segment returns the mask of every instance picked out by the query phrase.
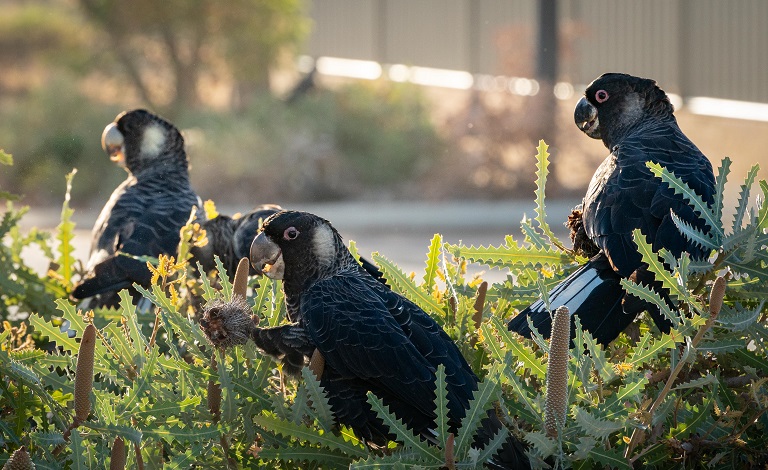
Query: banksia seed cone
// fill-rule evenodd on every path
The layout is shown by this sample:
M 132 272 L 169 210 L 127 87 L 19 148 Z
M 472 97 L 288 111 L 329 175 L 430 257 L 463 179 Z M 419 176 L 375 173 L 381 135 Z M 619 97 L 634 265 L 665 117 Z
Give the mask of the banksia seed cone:
M 545 401 L 545 428 L 547 436 L 553 438 L 557 438 L 559 426 L 565 422 L 568 395 L 567 388 L 569 347 L 570 341 L 570 330 L 571 326 L 569 308 L 562 306 L 556 309 L 553 320 L 547 369 L 547 387 Z
M 80 422 L 85 421 L 89 415 L 91 406 L 89 397 L 93 384 L 94 356 L 96 337 L 96 328 L 90 323 L 85 329 L 81 340 L 76 367 L 74 394 L 74 403 L 76 416 L 76 420 Z
M 710 321 L 714 322 L 721 309 L 724 298 L 726 286 L 726 279 L 722 276 L 720 276 L 714 280 L 710 295 Z
M 241 296 L 244 300 L 246 298 L 247 290 L 247 280 L 249 269 L 249 262 L 248 258 L 243 257 L 245 258 L 241 258 L 237 267 L 234 280 L 233 294 Z
M 125 467 L 127 458 L 126 453 L 125 444 L 122 438 L 116 437 L 111 450 L 110 470 L 123 470 Z
M 3 470 L 34 470 L 35 467 L 24 445 L 14 452 L 6 463 L 3 467 Z
M 251 317 L 251 310 L 244 297 L 235 294 L 230 302 L 215 301 L 205 308 L 200 324 L 203 331 L 214 346 L 226 348 L 246 343 L 249 338 L 255 333 L 256 329 L 255 319 Z

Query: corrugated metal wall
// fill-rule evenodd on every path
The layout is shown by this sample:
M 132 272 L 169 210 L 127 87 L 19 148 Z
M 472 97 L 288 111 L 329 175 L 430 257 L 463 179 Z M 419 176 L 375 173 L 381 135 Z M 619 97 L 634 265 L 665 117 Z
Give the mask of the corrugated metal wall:
M 768 0 L 560 0 L 561 61 L 560 79 L 579 84 L 587 83 L 602 72 L 621 71 L 656 79 L 666 90 L 686 96 L 706 96 L 768 103 Z M 500 74 L 530 77 L 535 69 L 536 0 L 313 0 L 311 12 L 315 27 L 306 47 L 308 54 L 374 60 L 382 62 L 462 70 L 478 73 Z

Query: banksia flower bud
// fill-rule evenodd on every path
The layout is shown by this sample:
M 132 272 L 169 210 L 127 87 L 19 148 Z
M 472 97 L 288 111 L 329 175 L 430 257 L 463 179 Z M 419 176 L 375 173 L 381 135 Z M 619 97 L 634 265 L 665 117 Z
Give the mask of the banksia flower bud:
M 241 296 L 244 300 L 246 298 L 247 288 L 247 280 L 249 269 L 249 262 L 248 258 L 240 258 L 236 271 L 234 279 L 233 294 Z
M 207 392 L 207 402 L 210 413 L 218 420 L 220 416 L 220 407 L 222 395 L 221 387 L 212 379 L 208 381 Z M 216 360 L 214 354 L 211 357 L 211 370 L 215 372 L 217 368 Z
M 567 406 L 568 392 L 567 387 L 568 371 L 567 367 L 569 355 L 570 335 L 571 324 L 570 319 L 570 313 L 567 307 L 563 306 L 556 309 L 553 320 L 547 369 L 547 387 L 545 401 L 545 428 L 547 436 L 555 439 L 558 435 L 558 429 L 565 421 Z
M 720 276 L 714 280 L 710 294 L 710 321 L 714 322 L 721 309 L 724 298 L 726 286 L 726 279 L 722 276 Z
M 125 468 L 127 456 L 126 455 L 125 443 L 121 437 L 116 437 L 111 450 L 110 470 L 122 470 Z
M 325 360 L 321 352 L 315 348 L 309 362 L 309 367 L 310 371 L 314 373 L 315 376 L 319 381 L 323 373 L 325 364 Z
M 96 337 L 96 328 L 90 323 L 85 329 L 81 341 L 79 349 L 75 375 L 74 400 L 74 404 L 76 416 L 76 421 L 82 422 L 86 420 L 90 412 L 91 405 L 89 396 L 93 385 L 94 367 L 94 356 Z
M 24 445 L 14 452 L 3 467 L 3 470 L 34 470 L 35 467 Z

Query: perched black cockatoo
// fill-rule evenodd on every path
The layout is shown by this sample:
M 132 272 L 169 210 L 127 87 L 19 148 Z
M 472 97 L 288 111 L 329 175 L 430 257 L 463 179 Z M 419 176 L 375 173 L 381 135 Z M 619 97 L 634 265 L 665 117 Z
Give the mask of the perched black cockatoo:
M 643 262 L 632 237 L 632 231 L 639 228 L 655 252 L 664 247 L 676 257 L 687 251 L 695 260 L 707 257 L 708 251 L 684 237 L 672 221 L 672 211 L 685 222 L 707 233 L 709 229 L 683 198 L 654 176 L 646 166 L 646 162 L 655 162 L 665 167 L 686 183 L 711 206 L 715 190 L 715 182 L 711 163 L 680 129 L 673 114 L 673 107 L 664 91 L 652 80 L 616 73 L 606 73 L 591 83 L 576 106 L 574 116 L 576 124 L 587 136 L 602 140 L 611 153 L 594 173 L 580 211 L 574 211 L 568 224 L 574 232 L 572 238 L 582 253 L 598 253 L 550 292 L 549 299 L 552 309 L 565 304 L 581 323 L 604 346 L 615 339 L 643 310 L 647 310 L 662 331 L 669 331 L 669 321 L 659 313 L 658 308 L 624 292 L 620 284 L 622 277 L 653 287 L 669 302 L 667 297 Z M 540 333 L 549 337 L 552 319 L 543 302 L 539 301 L 524 310 L 509 323 L 510 330 L 530 337 L 529 317 Z
M 225 215 L 219 215 L 201 223 L 201 227 L 205 229 L 208 243 L 201 247 L 194 246 L 189 250 L 193 256 L 193 262 L 198 260 L 206 273 L 216 268 L 214 255 L 218 256 L 229 275 L 233 276 L 240 259 L 248 257 L 251 244 L 262 224 L 269 216 L 282 210 L 279 205 L 271 204 L 264 204 L 241 216 L 232 217 Z M 257 273 L 251 268 L 251 276 Z
M 128 178 L 115 189 L 94 225 L 91 252 L 85 277 L 73 290 L 72 295 L 75 299 L 86 299 L 82 306 L 88 308 L 116 306 L 119 299 L 117 293 L 135 283 L 145 286 L 150 285 L 151 275 L 145 262 L 124 255 L 157 257 L 161 254 L 175 255 L 180 241 L 180 229 L 189 220 L 193 208 L 197 208 L 197 215 L 202 217 L 201 201 L 190 186 L 187 157 L 182 136 L 176 127 L 164 119 L 145 110 L 140 109 L 119 114 L 114 121 L 105 128 L 102 137 L 102 145 L 112 160 L 127 170 Z
M 283 360 L 284 370 L 296 372 L 316 349 L 325 360 L 320 382 L 327 392 L 336 421 L 352 428 L 358 437 L 370 445 L 383 446 L 393 437 L 366 401 L 366 393 L 371 390 L 412 430 L 428 439 L 433 437 L 436 415 L 434 404 L 436 369 L 441 364 L 445 366 L 450 424 L 455 433 L 479 381 L 456 346 L 438 324 L 417 305 L 391 290 L 368 273 L 354 258 L 330 223 L 320 217 L 304 212 L 284 211 L 269 217 L 251 246 L 250 261 L 255 269 L 273 279 L 282 279 L 290 324 L 274 328 L 257 328 L 250 324 L 250 311 L 247 306 L 213 304 L 205 311 L 201 325 L 215 346 L 229 346 L 253 339 L 262 350 Z M 529 464 L 521 443 L 510 436 L 489 465 L 499 468 L 528 468 Z M 478 446 L 485 444 L 503 426 L 494 411 L 490 410 L 474 442 Z

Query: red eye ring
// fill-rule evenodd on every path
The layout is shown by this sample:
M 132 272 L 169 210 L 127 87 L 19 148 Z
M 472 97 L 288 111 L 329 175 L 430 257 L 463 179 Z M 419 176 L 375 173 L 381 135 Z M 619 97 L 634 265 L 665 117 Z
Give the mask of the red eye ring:
M 295 227 L 289 227 L 284 231 L 283 238 L 286 240 L 293 240 L 297 238 L 300 233 Z
M 604 90 L 600 89 L 602 90 L 598 90 L 595 94 L 595 99 L 598 103 L 602 103 L 608 100 L 609 96 L 608 92 Z

